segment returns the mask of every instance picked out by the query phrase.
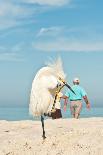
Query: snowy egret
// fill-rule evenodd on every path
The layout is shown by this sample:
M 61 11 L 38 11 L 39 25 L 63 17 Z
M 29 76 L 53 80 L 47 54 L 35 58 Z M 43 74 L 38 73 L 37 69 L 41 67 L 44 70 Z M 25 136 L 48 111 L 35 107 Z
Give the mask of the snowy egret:
M 30 114 L 32 114 L 34 116 L 41 116 L 41 119 L 43 131 L 43 139 L 47 138 L 45 137 L 44 122 L 44 117 L 45 115 L 49 115 L 49 117 L 51 113 L 55 111 L 55 106 L 57 94 L 59 93 L 64 86 L 66 86 L 74 93 L 70 86 L 65 82 L 66 75 L 65 74 L 62 66 L 62 62 L 60 58 L 53 63 L 49 64 L 46 66 L 41 68 L 37 73 L 32 83 L 32 85 L 30 97 L 30 101 L 29 108 Z

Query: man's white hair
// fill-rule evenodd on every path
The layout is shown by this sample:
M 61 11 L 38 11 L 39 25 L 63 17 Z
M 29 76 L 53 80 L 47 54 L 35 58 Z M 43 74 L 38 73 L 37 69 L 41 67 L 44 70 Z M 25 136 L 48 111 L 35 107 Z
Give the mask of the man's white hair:
M 78 77 L 77 77 L 73 79 L 73 82 L 76 83 L 80 83 L 80 81 Z

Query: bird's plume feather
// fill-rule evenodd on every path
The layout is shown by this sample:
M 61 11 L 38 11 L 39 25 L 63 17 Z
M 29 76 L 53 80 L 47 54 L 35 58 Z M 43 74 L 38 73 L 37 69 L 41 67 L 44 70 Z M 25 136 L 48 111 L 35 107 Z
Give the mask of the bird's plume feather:
M 58 83 L 59 79 L 60 76 L 63 79 L 65 79 L 65 74 L 63 70 L 62 63 L 61 59 L 59 57 L 56 61 L 51 63 L 50 61 L 47 65 L 47 66 L 41 68 L 37 73 L 32 83 L 32 87 L 30 97 L 30 106 L 29 104 L 30 113 L 34 116 L 39 116 L 45 113 L 47 113 L 48 109 L 49 109 L 50 105 L 52 105 L 54 101 L 54 96 L 56 91 L 56 87 Z

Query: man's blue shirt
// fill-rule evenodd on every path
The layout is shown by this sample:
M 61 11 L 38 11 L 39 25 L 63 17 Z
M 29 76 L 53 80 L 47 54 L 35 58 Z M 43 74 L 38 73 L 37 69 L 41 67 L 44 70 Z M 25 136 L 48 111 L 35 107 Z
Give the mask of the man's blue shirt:
M 79 85 L 74 85 L 72 86 L 73 91 L 76 93 L 74 94 L 72 91 L 68 91 L 66 93 L 65 96 L 67 96 L 69 98 L 69 100 L 81 100 L 83 96 L 87 95 L 87 93 L 85 92 L 85 90 L 81 87 Z M 76 95 L 75 94 L 76 94 Z

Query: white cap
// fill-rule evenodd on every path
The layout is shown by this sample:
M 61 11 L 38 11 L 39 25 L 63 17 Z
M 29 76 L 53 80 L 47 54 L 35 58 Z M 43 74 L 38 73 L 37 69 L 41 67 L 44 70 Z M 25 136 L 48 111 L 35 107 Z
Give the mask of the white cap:
M 79 78 L 74 78 L 73 82 L 77 83 L 81 83 L 80 82 Z

